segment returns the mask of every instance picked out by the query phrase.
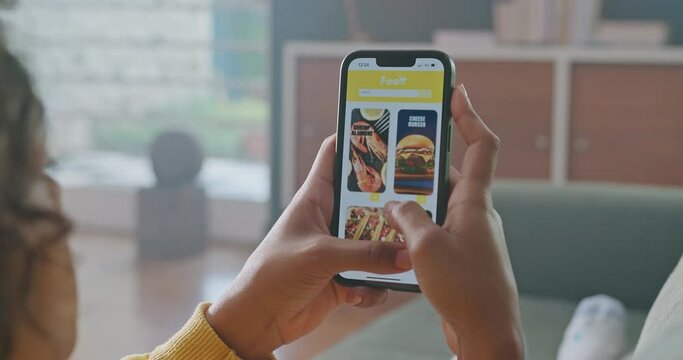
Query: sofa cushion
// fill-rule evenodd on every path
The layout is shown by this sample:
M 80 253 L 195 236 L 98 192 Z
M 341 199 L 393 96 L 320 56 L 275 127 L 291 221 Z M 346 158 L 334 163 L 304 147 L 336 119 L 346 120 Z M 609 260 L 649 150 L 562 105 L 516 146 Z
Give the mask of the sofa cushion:
M 431 359 L 448 360 L 452 355 L 446 345 L 441 331 L 439 318 L 423 296 L 419 299 L 392 313 L 342 341 L 319 357 L 324 360 L 337 360 L 353 358 L 357 360 L 370 359 L 394 359 L 398 360 Z M 527 348 L 527 360 L 546 360 L 555 358 L 565 330 L 577 305 L 577 302 L 543 298 L 522 296 L 520 303 Z M 645 312 L 629 309 L 626 342 L 630 349 L 634 348 L 645 318 Z
M 494 204 L 502 216 L 509 251 L 520 293 L 577 301 L 592 294 L 603 293 L 621 300 L 628 306 L 648 310 L 683 252 L 683 189 L 595 184 L 575 184 L 559 187 L 539 182 L 498 181 L 494 189 Z

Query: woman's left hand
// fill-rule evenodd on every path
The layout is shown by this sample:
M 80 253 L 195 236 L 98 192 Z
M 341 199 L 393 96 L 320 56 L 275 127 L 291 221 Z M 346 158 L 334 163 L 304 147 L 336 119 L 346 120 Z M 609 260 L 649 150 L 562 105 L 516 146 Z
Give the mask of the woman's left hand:
M 266 358 L 278 347 L 300 338 L 319 326 L 332 311 L 343 303 L 359 307 L 367 307 L 383 303 L 389 294 L 385 290 L 362 287 L 347 288 L 333 281 L 334 276 L 342 271 L 355 270 L 386 274 L 407 271 L 411 266 L 405 261 L 398 263 L 396 255 L 398 251 L 405 248 L 404 244 L 346 240 L 331 236 L 329 229 L 334 205 L 333 173 L 335 149 L 335 137 L 331 136 L 324 141 L 308 178 L 291 203 L 263 241 L 247 261 L 241 272 L 221 300 L 211 305 L 206 314 L 207 320 L 224 342 L 242 357 L 251 359 Z

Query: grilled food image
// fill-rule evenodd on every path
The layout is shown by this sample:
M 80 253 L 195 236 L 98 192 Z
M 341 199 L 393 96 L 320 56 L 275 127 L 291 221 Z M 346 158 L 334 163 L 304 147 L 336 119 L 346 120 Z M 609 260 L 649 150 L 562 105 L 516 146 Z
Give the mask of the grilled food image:
M 382 109 L 355 109 L 352 114 L 353 121 L 351 125 L 349 159 L 351 162 L 353 172 L 349 178 L 349 190 L 354 191 L 377 193 L 382 193 L 385 189 L 385 181 L 383 180 L 381 172 L 388 158 L 388 151 L 386 138 L 387 132 L 378 132 L 376 122 L 364 117 L 367 116 L 371 118 L 386 116 L 387 111 Z
M 347 218 L 345 226 L 345 238 L 355 240 L 383 241 L 388 242 L 404 242 L 402 236 L 389 226 L 383 214 L 382 209 L 378 208 L 356 207 L 349 207 L 347 211 Z

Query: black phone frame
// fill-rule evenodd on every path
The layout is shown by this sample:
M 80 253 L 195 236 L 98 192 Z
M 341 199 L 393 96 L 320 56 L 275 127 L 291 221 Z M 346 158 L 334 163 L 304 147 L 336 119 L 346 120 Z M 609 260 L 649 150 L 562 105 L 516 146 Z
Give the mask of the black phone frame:
M 437 181 L 437 189 L 438 193 L 436 215 L 436 223 L 441 226 L 445 220 L 448 197 L 448 181 L 451 156 L 451 148 L 452 118 L 450 110 L 450 100 L 455 84 L 455 65 L 448 55 L 438 50 L 360 50 L 347 55 L 342 62 L 340 71 L 336 150 L 334 166 L 334 203 L 332 221 L 330 229 L 332 235 L 337 237 L 338 231 L 339 217 L 341 212 L 340 205 L 342 173 L 344 136 L 344 130 L 346 114 L 346 103 L 347 81 L 349 66 L 353 60 L 361 58 L 375 58 L 379 66 L 386 67 L 396 66 L 401 67 L 413 66 L 417 58 L 428 58 L 440 61 L 443 65 L 444 73 L 441 129 L 440 134 L 441 143 L 439 148 L 440 154 L 447 154 L 439 157 L 439 177 Z M 338 274 L 334 278 L 336 282 L 348 287 L 361 286 L 375 287 L 408 292 L 421 292 L 418 285 L 376 281 L 348 279 Z

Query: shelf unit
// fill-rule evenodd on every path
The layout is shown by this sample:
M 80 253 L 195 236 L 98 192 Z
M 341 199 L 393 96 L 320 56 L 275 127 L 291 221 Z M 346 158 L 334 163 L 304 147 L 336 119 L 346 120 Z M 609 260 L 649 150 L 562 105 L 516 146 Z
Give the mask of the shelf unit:
M 334 75 L 338 77 L 338 66 L 345 55 L 357 49 L 436 49 L 446 52 L 456 61 L 456 74 L 459 67 L 472 69 L 476 64 L 480 75 L 487 75 L 481 71 L 500 72 L 507 67 L 511 69 L 529 69 L 519 65 L 536 66 L 534 71 L 550 92 L 548 122 L 550 133 L 547 137 L 539 136 L 533 141 L 541 148 L 547 147 L 549 152 L 548 175 L 541 176 L 559 187 L 574 179 L 570 174 L 572 148 L 582 149 L 587 146 L 585 139 L 572 143 L 572 113 L 582 106 L 594 106 L 590 101 L 585 105 L 582 94 L 574 94 L 573 82 L 586 80 L 581 70 L 597 67 L 598 72 L 608 73 L 615 68 L 626 66 L 640 79 L 651 70 L 667 69 L 675 79 L 681 78 L 680 84 L 672 79 L 671 89 L 658 90 L 683 94 L 683 48 L 649 49 L 574 48 L 554 47 L 490 47 L 472 48 L 438 47 L 430 43 L 404 43 L 292 42 L 284 46 L 282 67 L 283 77 L 283 109 L 280 159 L 283 171 L 280 175 L 282 199 L 280 204 L 287 205 L 302 180 L 302 172 L 310 167 L 311 157 L 305 152 L 312 152 L 313 158 L 317 152 L 301 135 L 301 103 L 299 98 L 302 88 L 301 64 L 314 68 L 319 64 L 317 71 L 330 73 L 336 63 L 336 74 L 325 74 L 315 95 L 326 96 L 312 101 L 337 104 L 337 99 L 330 100 L 333 85 L 336 94 L 338 84 L 328 84 Z M 681 139 L 676 150 L 683 154 L 683 105 L 670 103 L 668 115 L 678 119 L 673 121 L 677 127 L 674 134 Z M 683 178 L 672 181 L 666 180 L 663 184 L 683 186 Z M 476 84 L 479 78 L 471 76 L 477 71 L 470 71 L 468 85 Z M 505 145 L 508 140 L 503 132 L 503 156 L 507 155 Z M 621 99 L 610 99 L 606 96 L 613 104 L 618 104 Z M 336 107 L 325 114 L 336 114 Z M 301 146 L 309 146 L 302 152 Z M 628 179 L 624 182 L 640 182 Z M 495 105 L 489 107 L 495 112 Z M 546 65 L 542 69 L 536 65 Z M 327 123 L 326 131 L 331 127 Z M 312 143 L 323 139 L 315 139 Z

